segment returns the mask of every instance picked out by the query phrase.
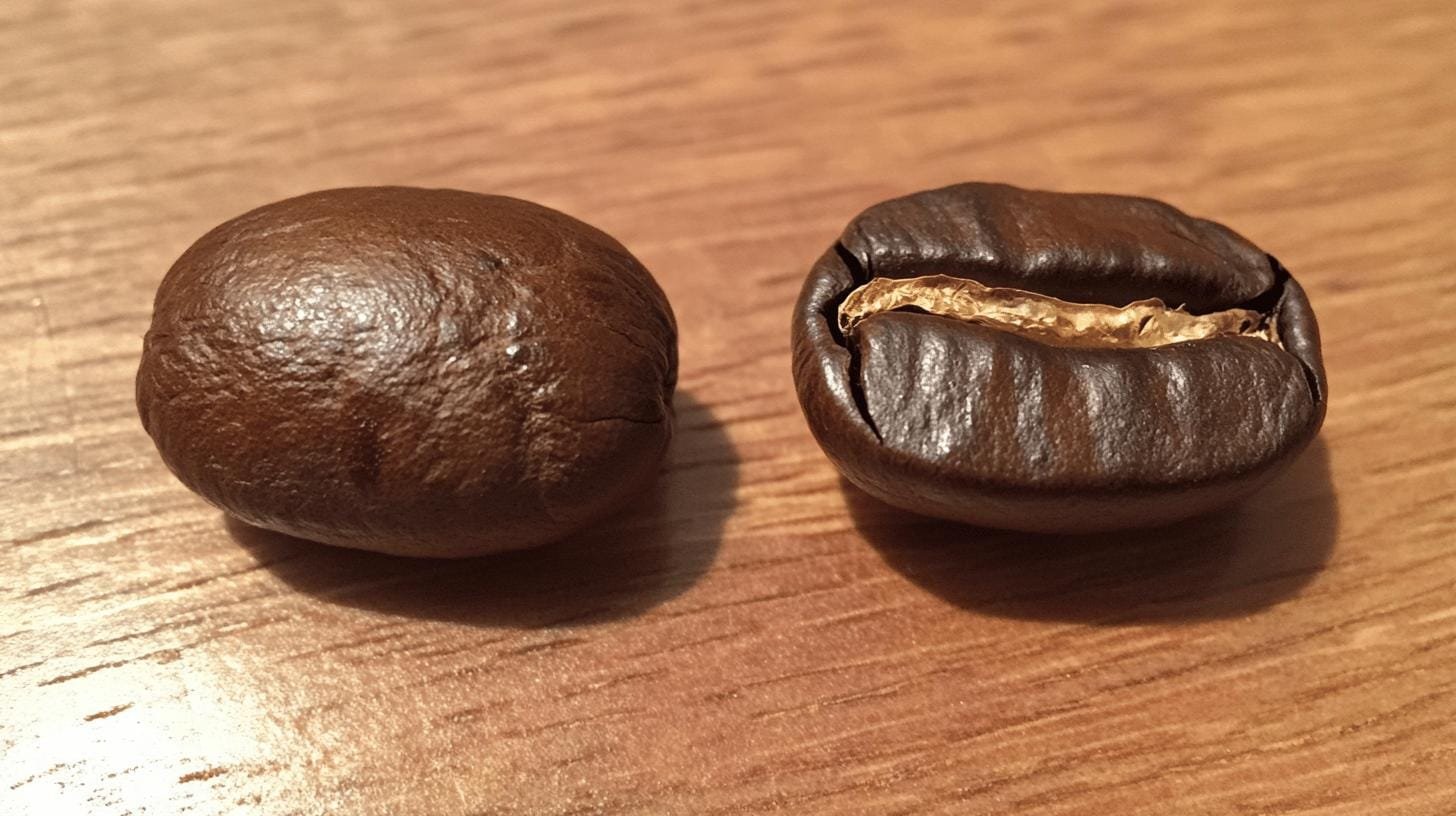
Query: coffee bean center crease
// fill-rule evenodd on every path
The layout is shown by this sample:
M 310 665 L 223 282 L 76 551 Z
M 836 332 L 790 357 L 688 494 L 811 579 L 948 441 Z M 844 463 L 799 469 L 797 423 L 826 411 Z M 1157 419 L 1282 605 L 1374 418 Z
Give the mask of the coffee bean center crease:
M 1016 288 L 989 287 L 970 279 L 939 275 L 908 278 L 875 278 L 848 293 L 839 307 L 838 324 L 842 334 L 849 335 L 859 323 L 881 312 L 912 309 L 1028 336 L 1052 345 L 1079 347 L 1150 348 L 1218 337 L 1248 337 L 1281 345 L 1272 317 L 1253 310 L 1236 308 L 1204 314 L 1193 314 L 1180 307 L 1170 307 L 1158 298 L 1135 301 L 1123 306 L 1071 302 Z

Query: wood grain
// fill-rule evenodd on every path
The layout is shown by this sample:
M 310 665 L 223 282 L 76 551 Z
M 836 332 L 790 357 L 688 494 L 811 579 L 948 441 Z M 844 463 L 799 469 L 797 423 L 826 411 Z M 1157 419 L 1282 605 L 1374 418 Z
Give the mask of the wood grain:
M 1456 8 L 1449 2 L 1032 2 L 979 9 L 935 3 L 457 2 L 206 3 L 9 0 L 0 6 L 0 769 L 0 813 L 1221 813 L 1422 814 L 1456 813 L 1456 193 Z M 133 413 L 132 378 L 155 287 L 170 262 L 209 226 L 259 204 L 312 189 L 368 182 L 447 186 L 517 195 L 566 210 L 617 235 L 659 276 L 682 325 L 681 431 L 662 482 L 641 505 L 604 528 L 553 550 L 465 564 L 415 563 L 327 549 L 233 527 L 168 476 Z M 789 307 L 809 264 L 858 209 L 889 196 L 966 179 L 1151 195 L 1234 226 L 1297 271 L 1321 317 L 1333 395 L 1323 439 L 1276 485 L 1229 514 L 1141 536 L 1060 541 L 958 528 L 897 514 L 843 486 L 808 434 L 793 395 L 787 356 Z

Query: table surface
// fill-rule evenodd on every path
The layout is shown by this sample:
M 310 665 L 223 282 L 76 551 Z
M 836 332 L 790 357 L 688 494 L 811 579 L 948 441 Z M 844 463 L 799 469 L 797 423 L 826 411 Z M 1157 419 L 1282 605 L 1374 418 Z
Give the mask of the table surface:
M 0 8 L 0 591 L 0 813 L 1211 813 L 1436 814 L 1456 811 L 1456 11 L 1450 0 L 1392 3 L 1266 3 L 1031 2 L 1000 10 L 897 3 L 266 2 L 230 3 L 7 0 Z M 558 548 L 464 563 L 419 562 L 326 548 L 231 525 L 167 473 L 135 416 L 132 381 L 154 289 L 173 258 L 210 226 L 259 204 L 313 189 L 372 183 L 446 186 L 516 195 L 560 208 L 614 233 L 658 276 L 682 329 L 678 436 L 658 487 L 626 515 Z M 794 397 L 788 354 L 789 310 L 809 265 L 855 212 L 885 197 L 968 179 L 1150 195 L 1235 227 L 1296 271 L 1320 316 L 1333 395 L 1322 437 L 1279 481 L 1237 509 L 1159 532 L 1065 540 L 986 532 L 893 512 L 845 486 L 812 440 Z

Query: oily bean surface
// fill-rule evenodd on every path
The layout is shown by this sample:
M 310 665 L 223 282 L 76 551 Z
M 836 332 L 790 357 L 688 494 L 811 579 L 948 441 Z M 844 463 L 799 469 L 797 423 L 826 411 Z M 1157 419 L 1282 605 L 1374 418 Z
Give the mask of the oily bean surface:
M 408 555 L 459 556 L 533 546 L 560 538 L 615 510 L 653 479 L 672 433 L 671 398 L 676 378 L 676 330 L 669 304 L 648 272 L 615 239 L 573 218 L 527 201 L 448 190 L 358 188 L 313 193 L 259 208 L 211 230 L 181 256 L 161 283 L 137 381 L 137 400 L 143 423 L 169 466 L 184 483 L 210 501 L 250 524 L 328 543 Z

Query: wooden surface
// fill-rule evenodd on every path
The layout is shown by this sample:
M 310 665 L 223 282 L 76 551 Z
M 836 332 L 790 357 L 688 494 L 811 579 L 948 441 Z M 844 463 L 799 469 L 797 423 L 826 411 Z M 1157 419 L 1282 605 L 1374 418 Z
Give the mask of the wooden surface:
M 1222 813 L 1429 814 L 1456 812 L 1456 8 L 1449 3 L 1033 3 L 991 11 L 884 3 L 291 2 L 226 3 L 5 0 L 0 22 L 0 813 Z M 256 205 L 311 189 L 367 183 L 449 186 L 523 196 L 566 210 L 615 234 L 655 271 L 681 322 L 680 434 L 659 487 L 639 508 L 590 535 L 548 551 L 460 564 L 417 563 L 333 550 L 232 527 L 167 474 L 134 415 L 132 380 L 155 286 L 171 261 L 206 228 Z M 788 363 L 788 312 L 807 267 L 858 209 L 885 197 L 966 179 L 1152 195 L 1229 224 L 1278 255 L 1307 285 L 1323 328 L 1333 396 L 1322 438 L 1282 480 L 1238 510 L 1148 535 L 1058 541 L 916 520 L 845 488 L 811 439 L 794 399 Z

